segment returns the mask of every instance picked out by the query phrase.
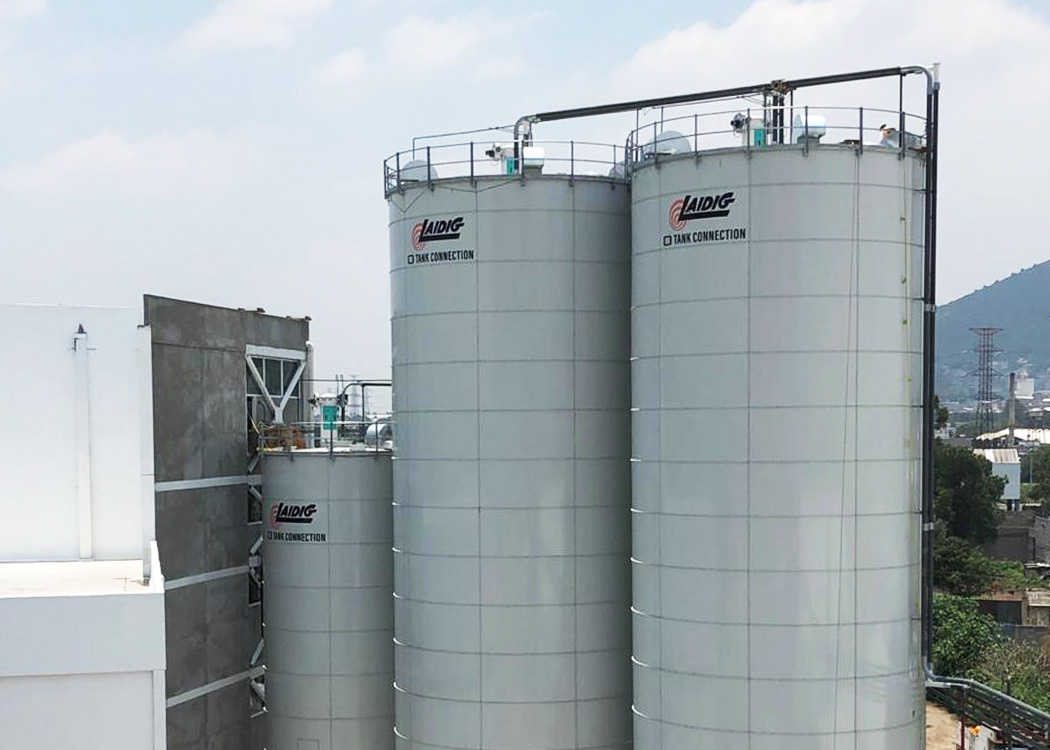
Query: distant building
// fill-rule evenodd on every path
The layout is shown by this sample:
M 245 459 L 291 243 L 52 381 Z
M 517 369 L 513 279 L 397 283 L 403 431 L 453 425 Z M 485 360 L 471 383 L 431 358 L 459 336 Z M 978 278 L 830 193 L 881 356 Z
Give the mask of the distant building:
M 992 464 L 992 474 L 1007 480 L 1001 498 L 1006 503 L 1008 510 L 1020 509 L 1020 489 L 1021 485 L 1020 464 L 1020 458 L 1018 452 L 1015 448 L 975 448 L 973 453 L 984 458 Z
M 1017 442 L 1024 443 L 1050 444 L 1050 428 L 1029 428 L 1017 427 L 1012 429 L 1014 438 Z M 982 443 L 999 443 L 1008 440 L 1010 436 L 1010 428 L 1004 429 L 979 435 L 975 440 Z

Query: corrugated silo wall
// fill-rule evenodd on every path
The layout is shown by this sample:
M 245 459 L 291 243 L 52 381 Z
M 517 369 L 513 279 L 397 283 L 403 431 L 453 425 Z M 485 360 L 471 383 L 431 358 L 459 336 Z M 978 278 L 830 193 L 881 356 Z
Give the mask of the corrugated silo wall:
M 806 156 L 801 148 L 728 150 L 668 159 L 636 169 L 632 180 L 633 266 L 632 320 L 635 746 L 640 750 L 862 748 L 880 750 L 921 747 L 923 732 L 923 682 L 919 654 L 919 580 L 923 173 L 921 157 L 876 147 L 814 146 Z
M 266 491 L 264 554 L 266 581 L 267 705 L 269 730 L 268 750 L 298 750 L 304 746 L 324 750 L 381 750 L 394 747 L 393 731 L 392 475 L 389 452 L 316 450 L 268 453 L 264 458 L 263 472 Z
M 621 748 L 630 741 L 629 524 L 629 195 L 625 184 L 610 179 L 530 176 L 524 183 L 515 178 L 442 180 L 390 196 L 394 404 L 396 733 L 400 750 L 435 748 L 550 750 L 557 748 Z

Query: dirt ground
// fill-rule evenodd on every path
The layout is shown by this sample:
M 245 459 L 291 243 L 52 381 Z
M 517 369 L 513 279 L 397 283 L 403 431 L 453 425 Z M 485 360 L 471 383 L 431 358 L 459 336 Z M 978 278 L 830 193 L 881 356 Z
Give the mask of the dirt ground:
M 940 707 L 927 702 L 926 709 L 926 750 L 958 750 L 960 725 L 957 718 Z

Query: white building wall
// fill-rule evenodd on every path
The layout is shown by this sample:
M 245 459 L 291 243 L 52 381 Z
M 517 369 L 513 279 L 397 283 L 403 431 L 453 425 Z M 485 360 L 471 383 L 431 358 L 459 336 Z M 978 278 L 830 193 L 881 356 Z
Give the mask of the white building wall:
M 146 363 L 139 353 L 149 340 L 139 333 L 140 313 L 129 309 L 0 305 L 0 351 L 6 364 L 0 371 L 4 426 L 0 433 L 0 502 L 6 522 L 0 526 L 0 560 L 142 559 L 144 544 L 142 478 L 151 469 L 143 466 L 140 426 L 152 407 L 147 390 L 143 399 L 139 372 Z M 87 333 L 75 352 L 74 338 L 81 325 Z M 77 399 L 78 387 L 88 398 Z
M 153 544 L 153 577 L 148 585 L 128 580 L 125 591 L 97 593 L 115 587 L 110 579 L 77 574 L 75 591 L 63 567 L 105 565 L 91 562 L 14 564 L 0 566 L 0 623 L 4 623 L 0 646 L 0 747 L 39 750 L 163 750 L 165 743 L 164 671 L 166 664 L 164 620 L 164 582 Z M 21 591 L 11 581 L 32 581 Z M 46 594 L 49 579 L 57 595 Z
M 1020 499 L 1021 473 L 1021 468 L 1020 463 L 992 463 L 992 475 L 1005 478 L 1007 483 L 1000 498 L 1004 501 Z
M 149 672 L 0 678 L 0 720 L 4 747 L 31 749 L 124 750 L 139 750 L 153 747 L 152 676 Z
M 0 430 L 0 624 L 0 748 L 43 750 L 162 750 L 166 745 L 164 580 L 153 540 L 151 338 L 136 310 L 122 309 L 0 305 L 0 394 L 4 422 Z

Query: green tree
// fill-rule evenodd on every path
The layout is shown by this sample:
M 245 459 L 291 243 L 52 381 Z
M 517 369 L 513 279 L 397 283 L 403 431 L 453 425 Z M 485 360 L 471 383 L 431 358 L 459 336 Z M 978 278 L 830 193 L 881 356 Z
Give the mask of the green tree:
M 966 541 L 943 533 L 937 534 L 934 544 L 934 583 L 936 587 L 952 594 L 964 596 L 975 596 L 988 590 L 996 580 L 996 572 L 991 561 L 982 551 Z
M 1031 486 L 1030 491 L 1030 497 L 1037 501 L 1041 501 L 1046 506 L 1050 500 L 1050 446 L 1043 445 L 1026 454 L 1022 460 L 1021 472 L 1022 480 L 1030 477 Z
M 948 409 L 940 405 L 939 397 L 938 395 L 934 395 L 933 403 L 934 407 L 935 424 L 934 426 L 936 430 L 940 430 L 947 426 L 950 420 L 950 413 Z
M 1003 641 L 985 651 L 971 672 L 974 678 L 994 688 L 1010 695 L 1043 711 L 1050 711 L 1050 654 L 1037 643 L 1027 642 Z
M 952 446 L 938 440 L 935 444 L 934 463 L 936 492 L 934 502 L 934 511 L 938 524 L 947 534 L 978 545 L 992 541 L 997 537 L 998 515 L 996 504 L 1001 496 L 1006 483 L 1005 478 L 993 476 L 990 462 L 975 455 L 968 447 Z
M 992 617 L 979 612 L 976 602 L 968 598 L 946 594 L 935 594 L 933 606 L 933 654 L 934 668 L 937 673 L 945 676 L 966 677 L 981 664 L 987 652 L 1002 643 L 1003 637 L 1001 630 Z

